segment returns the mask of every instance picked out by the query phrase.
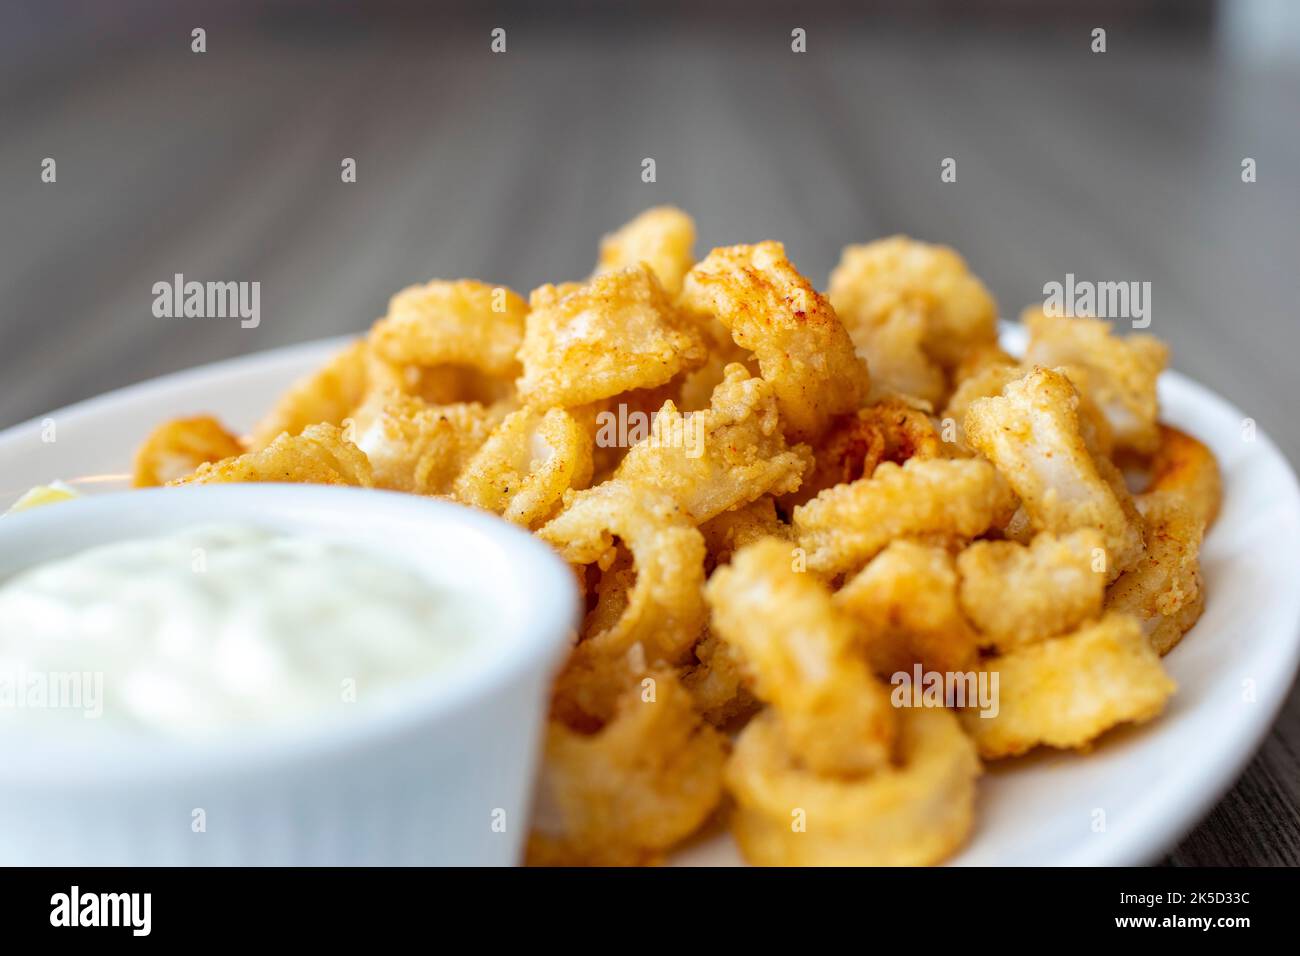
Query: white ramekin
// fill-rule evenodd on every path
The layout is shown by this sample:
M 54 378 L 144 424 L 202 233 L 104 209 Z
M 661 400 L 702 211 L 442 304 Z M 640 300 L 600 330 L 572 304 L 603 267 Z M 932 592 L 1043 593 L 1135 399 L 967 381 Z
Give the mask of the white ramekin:
M 384 692 L 381 707 L 356 704 L 353 713 L 284 729 L 243 730 L 200 744 L 111 732 L 107 716 L 84 735 L 76 722 L 53 742 L 8 731 L 0 740 L 0 863 L 29 865 L 511 865 L 520 860 L 550 680 L 568 649 L 579 608 L 570 570 L 540 541 L 501 520 L 460 506 L 420 497 L 346 488 L 247 484 L 136 491 L 55 504 L 0 519 L 0 579 L 33 564 L 95 545 L 217 521 L 249 523 L 269 529 L 346 536 L 490 603 L 497 623 L 474 658 L 457 667 L 455 680 L 421 679 Z

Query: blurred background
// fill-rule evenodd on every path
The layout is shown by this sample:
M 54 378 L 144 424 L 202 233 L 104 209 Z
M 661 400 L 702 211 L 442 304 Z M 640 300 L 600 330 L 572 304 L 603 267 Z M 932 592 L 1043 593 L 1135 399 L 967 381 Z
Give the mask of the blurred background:
M 719 244 L 779 237 L 803 271 L 823 284 L 843 245 L 901 231 L 958 248 L 1012 317 L 1063 278 L 1152 283 L 1151 331 L 1172 343 L 1174 366 L 1223 393 L 1300 460 L 1300 419 L 1293 396 L 1300 336 L 1296 289 L 1300 247 L 1300 4 L 1286 0 L 811 2 L 445 3 L 153 0 L 10 2 L 0 14 L 0 428 L 140 379 L 205 362 L 363 328 L 384 311 L 388 295 L 410 282 L 469 275 L 527 289 L 590 271 L 598 237 L 650 204 L 677 203 L 698 219 L 701 252 Z M 1240 786 L 1172 857 L 1183 863 L 1300 862 L 1300 706 L 1295 703 Z M 152 285 L 178 273 L 193 279 L 261 282 L 261 324 L 154 318 Z M 957 182 L 940 182 L 940 163 L 955 158 Z M 356 159 L 357 182 L 341 182 L 340 162 Z M 792 29 L 805 29 L 807 53 L 791 52 Z M 492 53 L 490 31 L 506 30 L 506 53 Z M 206 30 L 206 53 L 192 53 L 192 29 Z M 57 182 L 41 181 L 44 158 L 56 159 Z M 645 157 L 656 160 L 656 182 L 641 181 Z M 1244 159 L 1255 160 L 1257 181 L 1242 182 Z M 1105 53 L 1093 53 L 1095 28 L 1105 29 Z

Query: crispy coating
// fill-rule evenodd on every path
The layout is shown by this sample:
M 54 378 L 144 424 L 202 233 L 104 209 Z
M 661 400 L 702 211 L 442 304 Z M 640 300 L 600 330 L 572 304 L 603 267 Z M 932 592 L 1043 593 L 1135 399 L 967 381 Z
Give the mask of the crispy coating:
M 983 284 L 970 271 L 961 256 L 948 247 L 921 242 L 904 236 L 894 236 L 866 244 L 846 247 L 830 278 L 829 297 L 857 342 L 871 351 L 873 337 L 905 316 L 917 317 L 921 331 L 919 345 L 925 356 L 945 370 L 955 367 L 972 347 L 996 344 L 997 305 Z
M 1159 422 L 1156 387 L 1166 349 L 1148 336 L 1115 337 L 1105 322 L 1025 314 L 1031 337 L 1024 362 L 998 347 L 995 301 L 955 251 L 898 236 L 845 249 L 824 296 L 796 270 L 776 241 L 719 248 L 693 263 L 694 222 L 679 209 L 651 208 L 603 238 L 591 278 L 536 288 L 527 301 L 506 288 L 472 280 L 431 282 L 401 290 L 369 333 L 289 389 L 243 441 L 207 417 L 161 425 L 137 453 L 137 484 L 290 481 L 348 484 L 454 498 L 531 529 L 570 563 L 587 609 L 552 691 L 528 863 L 565 865 L 652 864 L 715 819 L 729 790 L 733 834 L 750 863 L 781 865 L 933 864 L 952 853 L 971 832 L 980 753 L 995 759 L 1044 745 L 1085 749 L 1111 726 L 1155 717 L 1174 688 L 1158 661 L 1196 621 L 1206 602 L 1198 550 L 1223 496 L 1217 461 L 1202 443 Z M 911 707 L 882 680 L 914 671 L 996 677 L 979 708 Z
M 320 369 L 294 383 L 277 401 L 270 411 L 253 429 L 248 440 L 248 451 L 260 451 L 282 434 L 297 435 L 309 425 L 322 423 L 340 425 L 362 401 L 371 385 L 370 368 L 371 357 L 368 343 L 362 338 L 339 353 Z
M 631 865 L 657 861 L 660 855 L 696 831 L 712 815 L 722 795 L 722 775 L 726 752 L 726 740 L 693 709 L 691 697 L 670 669 L 655 669 L 625 680 L 609 721 L 593 732 L 575 729 L 552 719 L 547 731 L 532 834 L 527 848 L 530 865 Z
M 1107 580 L 1104 539 L 1096 529 L 1085 528 L 1060 536 L 1047 532 L 1036 535 L 1027 546 L 1011 541 L 976 541 L 957 557 L 957 568 L 960 575 L 960 599 L 963 612 L 984 637 L 986 643 L 1004 652 L 1069 631 L 1100 614 Z
M 1137 503 L 1146 523 L 1147 550 L 1141 561 L 1117 580 L 1106 593 L 1106 609 L 1131 614 L 1138 619 L 1154 649 L 1162 656 L 1172 650 L 1199 618 L 1204 608 L 1204 586 L 1199 564 L 1199 551 L 1204 530 L 1200 501 L 1191 501 L 1174 491 L 1156 491 L 1138 497 Z
M 972 454 L 973 450 L 965 438 L 964 421 L 971 404 L 978 399 L 995 397 L 1001 394 L 1003 388 L 1010 383 L 1025 376 L 1028 370 L 1016 365 L 992 364 L 974 371 L 957 384 L 942 411 L 940 417 L 942 423 L 951 430 L 952 443 L 960 454 Z
M 1027 364 L 1080 367 L 1087 373 L 1085 381 L 1075 383 L 1102 412 L 1111 426 L 1117 446 L 1143 452 L 1153 452 L 1158 444 L 1157 420 L 1158 410 L 1156 382 L 1168 359 L 1168 347 L 1150 335 L 1134 335 L 1122 338 L 1112 335 L 1110 323 L 1097 319 L 1046 315 L 1041 309 L 1029 309 L 1021 316 L 1030 336 L 1025 356 Z
M 1016 358 L 1004 350 L 997 342 L 993 341 L 975 345 L 965 352 L 951 372 L 951 378 L 954 389 L 972 377 L 996 368 L 1017 368 L 1020 364 Z
M 343 430 L 332 424 L 309 425 L 297 436 L 283 434 L 264 449 L 202 465 L 192 475 L 173 481 L 168 485 L 256 482 L 279 482 L 374 487 L 370 464 L 365 455 L 345 437 Z
M 775 538 L 792 541 L 794 537 L 789 526 L 782 521 L 777 513 L 775 500 L 769 495 L 765 495 L 748 504 L 719 514 L 699 526 L 710 558 L 716 564 L 725 564 L 738 549 L 763 538 Z
M 1088 527 L 1101 531 L 1109 557 L 1110 579 L 1139 560 L 1143 547 L 1140 525 L 1133 520 L 1122 477 L 1107 459 L 1095 460 L 1087 448 L 1080 427 L 1077 391 L 1063 373 L 1057 370 L 1036 368 L 1028 375 L 1007 385 L 999 397 L 979 399 L 971 403 L 964 424 L 967 441 L 998 468 L 1018 495 L 1034 529 L 1060 534 Z M 1109 465 L 1104 475 L 1098 469 Z
M 781 430 L 778 409 L 771 385 L 764 379 L 751 377 L 743 365 L 729 365 L 724 381 L 715 389 L 710 409 L 681 415 L 671 401 L 664 404 L 655 417 L 649 437 L 630 448 L 614 475 L 616 479 L 665 491 L 672 496 L 694 522 L 699 523 L 747 503 L 764 494 L 781 494 L 798 488 L 804 473 L 811 465 L 811 453 L 806 445 L 788 446 Z
M 676 296 L 681 290 L 684 277 L 694 263 L 693 248 L 696 234 L 694 222 L 690 216 L 675 207 L 663 206 L 647 210 L 601 240 L 596 275 L 615 272 L 644 263 L 651 269 L 670 296 Z
M 1159 428 L 1159 445 L 1151 462 L 1148 492 L 1168 492 L 1182 499 L 1192 510 L 1195 516 L 1207 529 L 1213 525 L 1218 515 L 1222 499 L 1222 480 L 1217 461 L 1208 447 L 1193 437 L 1173 427 L 1161 424 Z
M 818 775 L 801 766 L 785 744 L 779 723 L 770 711 L 752 720 L 741 734 L 726 768 L 726 787 L 736 803 L 732 830 L 748 862 L 768 866 L 916 866 L 938 864 L 965 843 L 974 823 L 975 785 L 982 769 L 973 746 L 950 711 L 920 708 L 899 711 L 898 761 L 868 775 L 852 778 Z
M 369 340 L 375 353 L 395 365 L 433 367 L 447 365 L 472 367 L 490 376 L 513 378 L 519 371 L 516 355 L 522 340 L 528 302 L 508 288 L 463 278 L 455 281 L 437 280 L 403 289 L 390 299 L 387 315 L 373 326 Z
M 678 311 L 651 270 L 643 264 L 598 276 L 585 285 L 566 291 L 547 285 L 534 291 L 519 356 L 524 371 L 516 384 L 523 403 L 538 407 L 583 405 L 633 389 L 649 388 L 664 384 L 680 372 L 704 363 L 705 349 L 699 330 Z
M 818 773 L 849 775 L 866 773 L 889 762 L 895 738 L 894 716 L 887 691 L 871 674 L 855 650 L 852 624 L 833 604 L 829 592 L 811 576 L 794 570 L 791 545 L 772 538 L 753 543 L 735 554 L 730 564 L 715 571 L 706 588 L 713 631 L 739 652 L 756 695 L 776 708 L 784 741 L 800 763 Z
M 898 672 L 910 672 L 918 662 L 928 671 L 951 672 L 972 669 L 977 665 L 980 636 L 963 615 L 958 599 L 959 581 L 955 559 L 945 547 L 901 539 L 891 543 L 833 596 L 836 606 L 847 612 L 858 624 L 859 641 L 874 672 L 885 679 Z
M 504 411 L 474 403 L 431 405 L 416 397 L 393 393 L 375 392 L 351 417 L 350 435 L 370 461 L 375 486 L 384 489 L 426 495 L 444 495 L 450 492 L 454 480 L 502 417 Z
M 635 562 L 635 584 L 627 596 L 627 604 L 615 622 L 589 635 L 586 639 L 610 654 L 621 654 L 640 642 L 650 661 L 681 662 L 702 632 L 706 615 L 703 599 L 705 545 L 702 536 L 669 495 L 619 481 L 613 481 L 573 494 L 564 510 L 536 533 L 573 565 L 597 564 L 613 547 L 616 537 L 631 551 Z
M 1140 723 L 1156 717 L 1176 688 L 1134 617 L 1112 612 L 1070 634 L 1023 647 L 987 661 L 984 669 L 998 674 L 998 713 L 988 718 L 969 708 L 962 712 L 963 726 L 976 742 L 981 756 L 988 759 L 1018 755 L 1040 745 L 1062 748 L 1084 748 L 1110 728 L 1125 722 Z
M 900 464 L 912 458 L 923 459 L 944 456 L 942 437 L 927 413 L 899 398 L 886 398 L 878 401 L 856 412 L 838 416 L 833 420 L 830 430 L 813 452 L 814 462 L 812 470 L 798 489 L 781 500 L 788 508 L 803 503 L 830 487 L 871 476 L 881 462 L 888 461 Z
M 858 569 L 897 537 L 940 534 L 961 538 L 974 537 L 1006 521 L 1015 504 L 1006 483 L 992 466 L 983 460 L 911 459 L 900 466 L 890 462 L 881 463 L 871 477 L 829 488 L 810 501 L 794 509 L 792 522 L 799 545 L 806 550 L 808 569 L 828 576 Z
M 866 366 L 855 354 L 853 344 L 830 303 L 791 265 L 780 242 L 766 242 L 715 249 L 688 273 L 680 300 L 693 313 L 714 318 L 729 330 L 736 344 L 756 355 L 763 377 L 773 385 L 790 440 L 808 441 L 822 435 L 835 415 L 856 409 L 869 393 L 869 378 Z
M 509 414 L 492 433 L 455 480 L 453 494 L 456 500 L 500 514 L 507 520 L 527 528 L 534 528 L 557 513 L 567 490 L 585 488 L 591 479 L 593 466 L 591 435 L 573 414 L 557 407 L 544 412 L 531 408 L 525 408 Z
M 202 464 L 240 455 L 245 450 L 238 437 L 227 431 L 215 417 L 199 416 L 190 418 L 170 420 L 155 428 L 137 451 L 134 462 L 133 486 L 138 488 L 164 485 L 190 474 Z
M 737 649 L 708 630 L 695 648 L 696 662 L 684 670 L 682 677 L 683 684 L 691 694 L 696 708 L 707 721 L 715 726 L 726 727 L 755 713 L 761 705 L 748 686 L 743 660 Z
M 927 403 L 933 407 L 940 403 L 948 390 L 947 379 L 941 366 L 925 352 L 926 324 L 924 316 L 918 312 L 898 311 L 884 316 L 873 325 L 848 325 L 858 355 L 866 361 L 871 373 L 871 400 L 900 396 Z

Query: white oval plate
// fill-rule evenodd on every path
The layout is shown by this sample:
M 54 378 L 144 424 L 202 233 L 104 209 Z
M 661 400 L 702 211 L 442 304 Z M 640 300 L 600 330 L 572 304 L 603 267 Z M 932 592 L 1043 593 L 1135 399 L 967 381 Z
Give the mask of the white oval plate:
M 1171 371 L 1161 378 L 1162 418 L 1207 442 L 1221 461 L 1225 483 L 1224 508 L 1201 553 L 1209 598 L 1201 621 L 1165 661 L 1179 688 L 1165 713 L 1150 724 L 1109 733 L 1089 755 L 1044 751 L 990 767 L 980 787 L 977 824 L 971 841 L 952 862 L 971 865 L 1129 865 L 1153 862 L 1195 824 L 1236 780 L 1268 731 L 1292 683 L 1300 653 L 1300 491 L 1290 466 L 1264 433 L 1250 435 L 1243 414 L 1205 388 Z M 291 381 L 318 366 L 347 340 L 333 338 L 200 367 L 122 389 L 0 432 L 0 511 L 30 486 L 64 478 L 83 490 L 124 487 L 135 447 L 156 424 L 170 417 L 212 412 L 236 429 L 247 429 Z M 711 835 L 678 852 L 673 862 L 685 865 L 723 865 L 741 861 L 726 835 Z M 1017 330 L 1008 330 L 1008 347 L 1014 347 Z

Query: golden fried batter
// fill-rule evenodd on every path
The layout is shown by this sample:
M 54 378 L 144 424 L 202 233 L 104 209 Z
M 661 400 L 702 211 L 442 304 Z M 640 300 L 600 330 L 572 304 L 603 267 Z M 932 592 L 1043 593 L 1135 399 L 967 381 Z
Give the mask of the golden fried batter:
M 202 464 L 240 455 L 245 449 L 237 437 L 226 430 L 217 419 L 210 416 L 199 416 L 191 418 L 171 420 L 157 427 L 148 437 L 137 451 L 134 464 L 133 486 L 138 488 L 163 485 L 189 475 Z
M 856 409 L 866 398 L 869 388 L 868 368 L 854 353 L 853 344 L 831 305 L 790 263 L 780 242 L 765 242 L 754 245 L 716 248 L 687 274 L 681 300 L 693 313 L 714 318 L 729 330 L 736 344 L 756 355 L 763 377 L 773 385 L 790 440 L 805 441 L 821 436 L 835 415 Z

